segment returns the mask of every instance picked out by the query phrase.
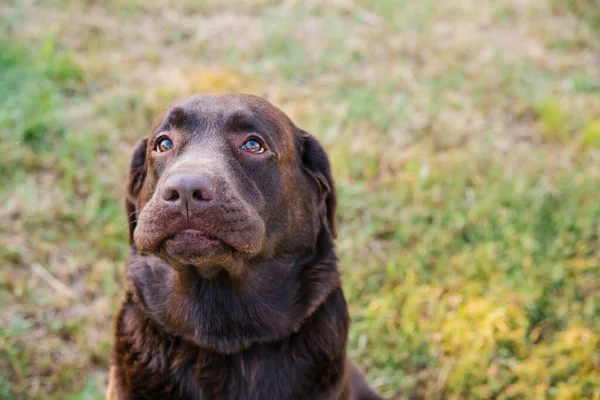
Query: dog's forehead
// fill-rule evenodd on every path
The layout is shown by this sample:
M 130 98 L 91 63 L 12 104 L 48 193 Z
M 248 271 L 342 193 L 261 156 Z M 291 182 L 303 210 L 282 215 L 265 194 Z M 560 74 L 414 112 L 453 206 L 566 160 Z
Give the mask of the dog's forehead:
M 226 94 L 224 95 L 198 95 L 186 98 L 177 102 L 169 109 L 165 122 L 172 126 L 183 126 L 186 130 L 205 131 L 220 131 L 245 130 L 255 128 L 262 128 L 272 139 L 288 144 L 295 133 L 295 127 L 289 118 L 279 109 L 261 97 L 247 94 Z
M 231 110 L 261 111 L 268 113 L 277 112 L 282 113 L 280 110 L 265 99 L 255 95 L 235 93 L 230 94 L 212 95 L 195 95 L 180 100 L 174 104 L 175 107 L 179 106 L 189 111 L 194 112 L 194 111 L 202 113 L 207 112 L 221 112 Z

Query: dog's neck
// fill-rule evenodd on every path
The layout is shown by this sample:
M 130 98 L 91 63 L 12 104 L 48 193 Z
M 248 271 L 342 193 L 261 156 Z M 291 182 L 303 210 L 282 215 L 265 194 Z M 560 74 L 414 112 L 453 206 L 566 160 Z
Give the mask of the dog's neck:
M 155 322 L 168 332 L 191 341 L 201 347 L 210 349 L 220 353 L 235 353 L 249 347 L 254 343 L 280 340 L 297 331 L 310 316 L 340 284 L 340 277 L 335 254 L 330 237 L 320 238 L 314 253 L 292 262 L 269 261 L 248 267 L 247 279 L 240 283 L 231 279 L 225 270 L 210 279 L 203 279 L 192 266 L 175 270 L 166 261 L 153 257 L 145 257 L 133 250 L 127 266 L 127 274 L 135 297 L 141 306 Z

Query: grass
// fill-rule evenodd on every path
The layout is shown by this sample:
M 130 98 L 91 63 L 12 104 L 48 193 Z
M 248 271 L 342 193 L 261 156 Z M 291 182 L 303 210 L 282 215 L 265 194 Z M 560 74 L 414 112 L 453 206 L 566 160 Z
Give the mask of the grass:
M 147 133 L 154 119 L 171 100 L 196 92 L 248 91 L 268 97 L 325 144 L 331 157 L 339 191 L 339 238 L 337 244 L 353 321 L 349 351 L 377 389 L 389 398 L 458 399 L 600 399 L 600 96 L 600 36 L 592 2 L 534 0 L 526 3 L 509 1 L 415 2 L 380 1 L 232 2 L 173 0 L 158 2 L 38 1 L 26 6 L 11 1 L 0 6 L 0 240 L 0 398 L 81 399 L 102 398 L 107 379 L 112 321 L 124 290 L 124 262 L 127 252 L 122 198 L 126 167 L 134 142 Z

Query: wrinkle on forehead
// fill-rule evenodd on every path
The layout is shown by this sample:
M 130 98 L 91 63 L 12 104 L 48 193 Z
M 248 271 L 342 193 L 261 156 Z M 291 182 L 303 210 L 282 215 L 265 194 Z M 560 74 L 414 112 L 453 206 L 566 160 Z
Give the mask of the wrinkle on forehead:
M 207 94 L 195 95 L 181 99 L 174 104 L 175 107 L 178 106 L 190 109 L 195 107 L 210 108 L 227 108 L 231 109 L 247 107 L 251 109 L 277 109 L 276 107 L 261 97 L 249 94 L 233 93 L 227 94 Z
M 258 96 L 246 94 L 225 94 L 221 95 L 197 95 L 182 99 L 174 104 L 171 110 L 182 109 L 186 112 L 186 119 L 196 119 L 198 124 L 204 129 L 224 129 L 236 119 L 246 119 L 250 122 L 258 122 L 270 129 L 276 129 L 282 133 L 273 137 L 287 147 L 291 145 L 295 126 L 286 114 L 266 100 Z

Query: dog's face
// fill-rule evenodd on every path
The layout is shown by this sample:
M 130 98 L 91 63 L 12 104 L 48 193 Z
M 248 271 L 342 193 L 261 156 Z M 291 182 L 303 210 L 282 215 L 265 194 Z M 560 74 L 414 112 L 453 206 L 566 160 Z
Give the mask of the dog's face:
M 193 265 L 206 279 L 224 268 L 231 275 L 243 273 L 244 268 L 268 259 L 296 258 L 314 248 L 317 235 L 323 230 L 334 236 L 335 190 L 326 153 L 314 138 L 294 125 L 285 114 L 265 100 L 252 95 L 230 94 L 191 97 L 176 103 L 155 126 L 151 134 L 138 145 L 133 156 L 128 187 L 128 208 L 131 240 L 142 255 L 152 255 L 162 258 L 174 267 Z

